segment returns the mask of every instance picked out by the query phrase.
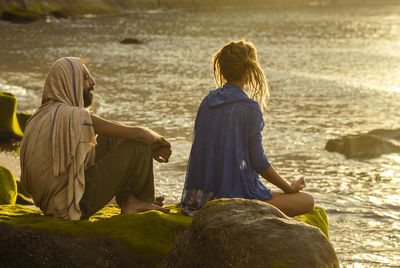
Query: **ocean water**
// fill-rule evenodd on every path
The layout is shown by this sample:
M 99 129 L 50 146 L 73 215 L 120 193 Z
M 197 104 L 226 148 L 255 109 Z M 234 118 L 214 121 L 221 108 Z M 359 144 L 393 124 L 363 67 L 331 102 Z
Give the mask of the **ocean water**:
M 214 89 L 212 74 L 211 57 L 227 41 L 244 38 L 253 42 L 258 50 L 259 59 L 271 86 L 271 109 L 265 116 L 266 126 L 263 132 L 265 150 L 270 160 L 281 175 L 289 180 L 304 176 L 308 184 L 306 190 L 315 196 L 317 205 L 323 206 L 328 212 L 331 239 L 343 267 L 400 267 L 400 154 L 392 154 L 365 160 L 350 160 L 339 154 L 327 152 L 324 148 L 328 139 L 348 134 L 362 133 L 379 128 L 400 128 L 400 4 L 367 6 L 330 6 L 295 9 L 259 8 L 177 11 L 155 11 L 103 17 L 41 22 L 19 25 L 0 21 L 0 90 L 14 93 L 18 98 L 18 110 L 32 112 L 40 103 L 43 80 L 52 62 L 67 55 L 89 58 L 88 66 L 97 81 L 93 111 L 107 119 L 118 120 L 128 124 L 149 126 L 169 138 L 173 146 L 173 154 L 169 164 L 155 164 L 157 193 L 165 195 L 169 202 L 179 202 L 192 138 L 193 125 L 198 105 L 209 90 Z M 123 45 L 118 42 L 129 36 L 143 41 L 142 45 Z M 2 155 L 1 160 L 15 157 Z

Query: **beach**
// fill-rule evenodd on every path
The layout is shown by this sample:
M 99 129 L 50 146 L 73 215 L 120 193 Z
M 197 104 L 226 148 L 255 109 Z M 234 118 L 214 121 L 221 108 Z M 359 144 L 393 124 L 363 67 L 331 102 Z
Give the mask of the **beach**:
M 52 62 L 61 57 L 72 56 L 88 58 L 88 67 L 96 80 L 95 97 L 92 109 L 96 114 L 111 120 L 117 120 L 127 124 L 148 126 L 165 135 L 172 142 L 173 154 L 168 164 L 155 163 L 156 186 L 158 193 L 164 195 L 170 204 L 180 200 L 192 138 L 196 111 L 203 97 L 215 87 L 212 75 L 211 56 L 226 42 L 243 38 L 254 42 L 271 90 L 271 107 L 264 117 L 263 144 L 269 160 L 283 177 L 290 180 L 304 176 L 307 181 L 306 190 L 314 195 L 317 204 L 325 208 L 328 214 L 331 240 L 343 267 L 398 267 L 400 263 L 398 249 L 400 245 L 400 154 L 389 154 L 370 159 L 348 159 L 342 155 L 325 151 L 325 144 L 330 139 L 349 134 L 361 133 L 380 128 L 398 128 L 400 83 L 400 4 L 385 5 L 319 6 L 297 8 L 257 7 L 191 10 L 158 9 L 103 16 L 62 19 L 51 18 L 27 24 L 14 24 L 0 20 L 0 91 L 12 92 L 18 99 L 18 111 L 32 113 L 40 105 L 43 81 Z M 20 175 L 18 154 L 0 151 L 0 164 L 10 168 L 18 179 Z M 141 44 L 120 44 L 124 38 L 137 38 Z

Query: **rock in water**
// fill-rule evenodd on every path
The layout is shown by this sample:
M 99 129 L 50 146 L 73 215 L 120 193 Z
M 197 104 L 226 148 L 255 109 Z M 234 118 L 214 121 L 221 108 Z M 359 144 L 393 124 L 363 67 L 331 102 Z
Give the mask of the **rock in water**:
M 393 140 L 400 140 L 400 130 L 398 129 L 391 130 L 377 129 L 364 134 L 356 135 L 347 135 L 337 139 L 332 139 L 328 141 L 325 147 L 328 151 L 334 152 L 338 152 L 343 154 L 349 158 L 371 158 L 380 156 L 382 154 L 395 153 L 400 152 L 400 146 L 393 143 Z
M 17 100 L 12 94 L 4 92 L 0 92 L 0 138 L 11 138 L 22 139 L 23 133 L 21 129 L 17 118 L 16 111 Z
M 15 23 L 30 23 L 40 19 L 44 16 L 40 14 L 32 11 L 24 10 L 15 10 L 13 11 L 4 11 L 0 17 L 1 20 L 7 21 Z
M 143 44 L 143 42 L 135 38 L 126 38 L 121 41 L 119 42 L 122 44 Z
M 201 209 L 195 216 L 191 225 L 180 235 L 163 261 L 160 267 L 339 267 L 338 259 L 331 243 L 319 229 L 287 216 L 272 206 L 260 201 L 240 199 L 220 199 Z
M 17 186 L 16 181 L 11 171 L 6 168 L 2 166 L 0 166 L 0 205 L 7 204 L 15 204 L 17 196 Z

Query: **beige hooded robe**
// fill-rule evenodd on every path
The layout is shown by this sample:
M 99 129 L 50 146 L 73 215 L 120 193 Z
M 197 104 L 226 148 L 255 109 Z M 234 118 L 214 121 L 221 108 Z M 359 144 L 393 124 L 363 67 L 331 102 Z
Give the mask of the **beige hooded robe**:
M 41 106 L 37 109 L 28 122 L 21 145 L 21 182 L 32 197 L 36 205 L 42 209 L 46 215 L 52 215 L 66 219 L 79 220 L 82 214 L 79 204 L 85 189 L 85 181 L 84 172 L 87 167 L 93 163 L 94 157 L 94 148 L 96 141 L 89 110 L 84 109 L 83 91 L 84 87 L 84 72 L 85 68 L 79 58 L 68 57 L 57 60 L 52 66 L 45 81 Z

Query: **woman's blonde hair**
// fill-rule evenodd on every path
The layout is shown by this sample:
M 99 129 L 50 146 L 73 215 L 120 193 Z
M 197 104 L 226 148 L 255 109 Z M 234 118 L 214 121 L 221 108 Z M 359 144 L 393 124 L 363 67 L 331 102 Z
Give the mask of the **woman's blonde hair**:
M 222 47 L 213 57 L 213 66 L 215 82 L 218 87 L 222 87 L 227 82 L 243 81 L 248 87 L 247 92 L 251 98 L 259 103 L 262 112 L 268 109 L 269 95 L 269 90 L 264 73 L 257 60 L 257 56 L 256 49 L 253 43 L 244 40 L 230 42 Z

